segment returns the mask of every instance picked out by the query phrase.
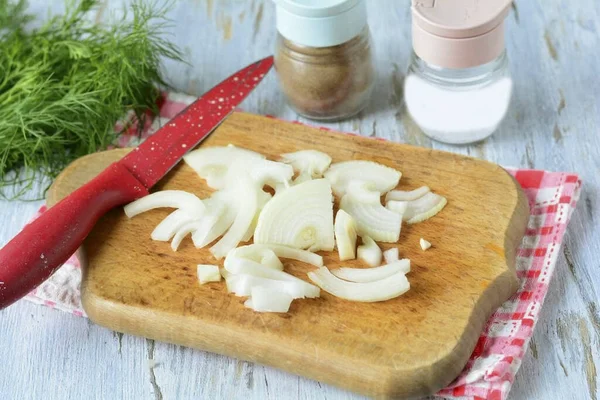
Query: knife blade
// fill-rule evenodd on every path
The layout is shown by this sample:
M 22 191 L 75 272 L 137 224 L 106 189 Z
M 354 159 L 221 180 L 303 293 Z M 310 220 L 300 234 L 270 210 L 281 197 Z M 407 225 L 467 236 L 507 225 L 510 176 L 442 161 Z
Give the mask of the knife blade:
M 258 84 L 273 65 L 273 57 L 267 57 L 237 72 L 210 90 L 172 119 L 156 133 L 120 161 L 125 166 L 149 189 L 157 182 L 174 166 L 181 157 L 211 133 Z
M 270 56 L 248 66 L 232 75 L 211 89 L 181 112 L 121 160 L 112 164 L 92 180 L 56 204 L 27 226 L 0 250 L 0 310 L 15 302 L 44 281 L 78 249 L 99 218 L 111 209 L 142 197 L 190 150 L 196 146 L 214 130 L 248 95 L 261 81 L 273 65 L 273 57 Z

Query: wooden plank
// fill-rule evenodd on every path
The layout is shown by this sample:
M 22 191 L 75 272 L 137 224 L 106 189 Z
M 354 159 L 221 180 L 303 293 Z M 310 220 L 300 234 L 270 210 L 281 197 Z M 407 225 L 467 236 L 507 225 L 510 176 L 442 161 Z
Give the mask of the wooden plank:
M 200 147 L 232 144 L 262 153 L 275 160 L 280 154 L 305 149 L 327 151 L 335 162 L 357 159 L 376 161 L 403 172 L 402 188 L 409 190 L 426 184 L 449 199 L 449 205 L 433 219 L 421 224 L 404 226 L 399 244 L 384 245 L 399 248 L 401 255 L 411 260 L 411 291 L 400 298 L 380 303 L 352 303 L 322 292 L 321 299 L 296 301 L 287 315 L 253 313 L 243 307 L 243 301 L 227 293 L 224 284 L 197 285 L 195 264 L 218 264 L 207 249 L 196 249 L 187 239 L 176 253 L 170 250 L 169 243 L 151 241 L 148 234 L 171 210 L 155 210 L 129 220 L 119 208 L 101 219 L 88 238 L 84 247 L 86 261 L 82 291 L 84 308 L 93 321 L 115 330 L 207 350 L 269 365 L 369 395 L 379 397 L 424 395 L 434 393 L 455 378 L 466 362 L 489 315 L 518 288 L 514 267 L 515 252 L 527 224 L 529 212 L 525 196 L 512 178 L 495 165 L 463 156 L 339 134 L 243 113 L 233 113 Z M 63 171 L 48 192 L 51 205 L 97 174 L 102 169 L 127 153 L 127 148 L 90 155 L 76 161 Z M 211 191 L 188 165 L 179 164 L 159 184 L 155 190 L 187 190 L 205 199 Z M 324 252 L 325 265 L 332 269 L 342 266 L 362 266 L 360 261 L 340 262 L 336 252 Z M 286 262 L 286 270 L 302 279 L 313 268 L 298 262 Z M 422 236 L 433 242 L 434 248 L 424 253 L 417 244 Z

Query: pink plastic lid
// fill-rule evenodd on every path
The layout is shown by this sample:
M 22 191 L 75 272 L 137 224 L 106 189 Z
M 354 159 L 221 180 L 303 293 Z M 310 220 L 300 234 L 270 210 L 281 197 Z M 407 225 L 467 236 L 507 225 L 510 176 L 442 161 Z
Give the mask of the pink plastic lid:
M 452 68 L 467 68 L 487 63 L 498 57 L 504 49 L 504 20 L 511 6 L 512 0 L 412 0 L 413 32 L 413 47 L 417 55 L 427 62 L 441 67 Z

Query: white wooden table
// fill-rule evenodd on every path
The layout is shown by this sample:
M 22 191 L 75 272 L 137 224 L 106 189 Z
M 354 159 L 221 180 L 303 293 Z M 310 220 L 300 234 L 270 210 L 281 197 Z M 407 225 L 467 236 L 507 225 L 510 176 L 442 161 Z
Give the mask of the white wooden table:
M 584 191 L 577 211 L 573 217 L 541 317 L 510 396 L 514 399 L 600 399 L 600 239 L 598 197 L 600 186 L 600 3 L 596 0 L 519 0 L 508 19 L 507 43 L 515 85 L 514 100 L 506 120 L 496 134 L 484 143 L 465 147 L 451 147 L 430 141 L 406 117 L 402 100 L 402 81 L 410 50 L 410 15 L 408 1 L 369 0 L 369 20 L 376 48 L 379 80 L 371 106 L 358 117 L 329 127 L 407 143 L 466 154 L 508 166 L 579 172 L 584 181 Z M 351 399 L 359 396 L 266 367 L 195 350 L 115 333 L 82 319 L 22 301 L 0 312 L 0 399 L 166 399 Z M 170 14 L 176 24 L 173 39 L 187 53 L 190 66 L 166 64 L 166 74 L 177 89 L 199 95 L 234 70 L 272 52 L 275 37 L 273 4 L 268 0 L 180 0 Z M 244 110 L 291 120 L 299 118 L 285 106 L 272 74 L 243 105 Z M 41 203 L 0 202 L 0 246 L 7 242 L 34 213 Z M 32 0 L 31 10 L 43 18 L 49 3 L 58 8 L 60 1 Z M 111 0 L 98 12 L 98 19 L 106 18 L 123 1 Z

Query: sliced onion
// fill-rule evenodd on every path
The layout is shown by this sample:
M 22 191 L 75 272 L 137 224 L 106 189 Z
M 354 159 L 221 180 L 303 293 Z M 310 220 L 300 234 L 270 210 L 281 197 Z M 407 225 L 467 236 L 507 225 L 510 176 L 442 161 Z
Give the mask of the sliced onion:
M 226 185 L 228 172 L 231 165 L 235 162 L 250 162 L 253 160 L 259 160 L 267 158 L 261 154 L 245 149 L 229 145 L 230 146 L 209 147 L 205 147 L 192 151 L 183 157 L 185 162 L 202 178 L 207 180 L 207 184 L 211 187 L 217 189 L 223 189 Z
M 221 190 L 223 191 L 216 192 L 209 198 L 205 200 L 207 208 L 212 208 L 216 206 L 220 206 L 224 209 L 217 222 L 213 226 L 210 231 L 206 234 L 200 229 L 192 234 L 192 239 L 196 248 L 201 248 L 209 244 L 222 235 L 230 228 L 237 214 L 237 206 L 234 197 L 233 190 Z
M 252 296 L 243 304 L 247 307 L 259 312 L 279 312 L 283 313 L 288 312 L 290 306 L 293 299 L 291 296 L 286 293 L 270 288 L 260 287 L 261 286 L 252 288 Z
M 292 166 L 283 163 L 266 160 L 260 160 L 252 162 L 251 173 L 251 177 L 257 184 L 261 188 L 266 185 L 275 188 L 280 184 L 282 184 L 286 187 L 288 187 L 292 177 L 293 177 L 294 173 Z
M 221 280 L 221 275 L 218 266 L 214 265 L 199 264 L 197 267 L 197 274 L 200 284 L 203 284 L 209 282 L 217 282 Z
M 205 180 L 208 186 L 214 189 L 220 189 L 225 188 L 227 182 L 226 177 L 228 173 L 228 168 L 221 166 L 211 166 L 203 169 L 201 173 L 197 171 L 199 176 Z
M 372 203 L 381 204 L 380 201 L 381 194 L 377 191 L 375 185 L 370 182 L 361 181 L 355 180 L 357 181 L 351 181 L 348 183 L 346 191 L 347 195 L 351 197 L 357 201 L 363 203 Z
M 265 206 L 260 214 L 254 237 L 255 243 L 279 244 L 301 249 L 322 250 L 333 250 L 334 246 L 333 213 L 333 204 L 330 183 L 324 179 L 318 179 L 305 182 L 291 187 L 273 197 Z
M 357 254 L 358 258 L 366 262 L 369 266 L 374 267 L 381 265 L 382 254 L 381 250 L 375 241 L 371 238 L 367 236 L 362 236 L 361 238 L 363 243 L 358 247 Z
M 299 173 L 297 177 L 291 182 L 291 185 L 296 185 L 314 179 L 321 178 L 323 174 L 329 166 L 331 162 L 331 157 L 328 155 L 319 151 L 313 150 L 302 150 L 297 152 L 282 154 L 282 162 L 291 165 L 295 171 Z M 289 185 L 279 184 L 274 187 L 277 194 L 289 187 Z
M 252 223 L 248 230 L 242 239 L 242 242 L 247 242 L 251 240 L 253 236 L 257 226 L 258 220 L 260 213 L 266 204 L 272 197 L 272 195 L 260 189 L 258 197 L 258 208 L 252 221 Z M 258 186 L 261 187 L 263 186 Z
M 246 246 L 238 247 L 233 249 L 227 254 L 225 264 L 229 264 L 230 260 L 234 258 L 242 258 L 256 262 L 268 267 L 283 271 L 283 265 L 274 251 L 269 248 L 257 245 L 248 245 Z
M 214 240 L 209 236 L 216 233 L 215 228 L 222 220 L 224 214 L 217 216 L 215 215 L 201 219 L 197 225 L 192 233 L 192 240 L 196 248 L 200 248 L 205 246 Z M 198 246 L 197 244 L 202 244 L 202 246 Z
M 294 179 L 293 184 L 295 185 L 314 179 L 312 175 L 310 173 L 306 172 L 302 172 Z
M 264 254 L 263 250 L 270 250 L 274 252 L 277 257 L 296 260 L 319 267 L 323 266 L 323 259 L 320 255 L 304 250 L 293 248 L 287 246 L 271 244 L 254 244 L 250 245 L 239 247 L 231 251 L 227 256 L 248 258 L 243 255 L 251 253 Z
M 282 281 L 245 274 L 232 274 L 227 276 L 226 281 L 228 292 L 233 293 L 238 296 L 250 296 L 253 288 L 258 286 L 278 290 L 288 294 L 294 298 L 315 298 L 320 296 L 320 288 L 309 284 L 305 285 L 295 281 Z
M 400 296 L 410 289 L 410 284 L 403 273 L 397 273 L 383 279 L 377 281 L 365 283 L 348 282 L 340 279 L 333 275 L 326 267 L 322 267 L 317 270 L 308 273 L 309 278 L 322 289 L 337 297 L 351 301 L 368 302 L 375 302 L 388 300 Z
M 408 202 L 406 210 L 402 215 L 402 219 L 408 223 L 411 224 L 422 222 L 434 216 L 442 210 L 447 203 L 446 198 L 432 192 L 429 192 L 419 199 Z
M 408 208 L 409 202 L 407 201 L 403 201 L 389 200 L 386 204 L 386 208 L 391 211 L 395 212 L 401 216 L 405 213 Z
M 157 225 L 151 234 L 151 238 L 156 241 L 168 241 L 180 230 L 182 226 L 191 221 L 195 218 L 191 216 L 182 209 L 178 210 L 174 211 L 170 214 Z
M 380 193 L 384 193 L 395 188 L 398 184 L 401 174 L 399 171 L 377 163 L 369 161 L 354 160 L 337 163 L 332 164 L 328 170 L 324 174 L 325 178 L 331 182 L 333 191 L 337 196 L 341 197 L 346 194 L 347 188 L 350 181 L 359 181 L 368 182 L 373 184 L 373 190 Z
M 198 230 L 198 228 L 200 221 L 204 221 L 209 220 L 214 224 L 217 219 L 215 218 L 204 218 L 201 220 L 196 220 L 187 222 L 179 228 L 177 232 L 174 236 L 171 242 L 171 247 L 173 251 L 177 251 L 179 246 L 183 240 L 187 235 L 192 233 Z
M 399 252 L 398 248 L 394 247 L 387 250 L 383 252 L 383 256 L 386 264 L 390 264 L 399 260 Z
M 205 238 L 212 228 L 218 221 L 221 215 L 207 215 L 198 220 L 188 222 L 181 227 L 177 232 L 173 238 L 171 242 L 171 247 L 173 251 L 177 251 L 178 248 L 183 240 L 187 235 L 191 233 L 199 237 L 203 237 Z
M 180 190 L 164 190 L 150 194 L 124 206 L 124 210 L 127 217 L 131 218 L 141 213 L 158 208 L 175 208 L 184 210 L 193 218 L 197 218 L 201 216 L 205 210 L 205 206 L 199 198 L 193 194 Z
M 198 230 L 192 234 L 192 239 L 196 248 L 202 248 L 206 246 L 212 242 L 219 237 L 223 235 L 232 224 L 235 218 L 236 214 L 231 208 L 227 208 L 225 212 L 221 215 L 217 222 L 213 225 L 210 231 L 206 235 L 202 230 Z
M 353 218 L 343 210 L 339 210 L 336 215 L 334 228 L 335 232 L 336 245 L 338 250 L 339 257 L 342 261 L 356 258 L 356 241 L 357 237 L 356 224 Z
M 423 251 L 425 251 L 431 248 L 432 244 L 428 241 L 422 238 L 420 238 L 420 246 Z
M 255 261 L 243 258 L 233 257 L 227 257 L 224 262 L 224 266 L 226 270 L 233 274 L 246 274 L 270 279 L 286 281 L 293 281 L 307 283 L 288 273 L 267 267 Z
M 312 180 L 313 178 L 309 173 L 305 172 L 299 174 L 296 178 L 291 181 L 290 184 L 282 184 L 282 183 L 275 185 L 274 189 L 276 194 L 280 193 L 285 190 L 289 188 L 290 186 L 294 186 L 304 182 Z
M 227 258 L 225 261 L 225 269 L 235 275 L 242 274 L 251 275 L 264 278 L 282 281 L 295 282 L 304 286 L 307 291 L 315 290 L 314 286 L 286 272 L 267 267 L 254 261 L 242 258 Z
M 426 186 L 423 186 L 418 188 L 411 191 L 406 191 L 392 190 L 386 194 L 385 201 L 387 202 L 391 200 L 396 201 L 410 201 L 418 199 L 422 197 L 426 194 L 430 192 L 430 188 Z
M 199 219 L 187 222 L 180 227 L 174 237 L 171 243 L 171 248 L 176 251 L 184 238 L 191 233 L 195 236 L 197 241 L 206 237 L 210 233 L 212 229 L 219 220 L 224 212 L 226 207 L 224 204 L 206 200 L 206 204 L 207 208 L 203 216 Z
M 240 170 L 236 175 L 234 180 L 235 186 L 233 186 L 236 194 L 236 200 L 238 201 L 237 214 L 232 225 L 227 232 L 210 250 L 214 257 L 218 259 L 223 257 L 240 243 L 251 225 L 258 208 L 258 198 L 260 189 L 257 188 L 255 184 L 249 176 L 247 172 Z
M 299 172 L 300 176 L 305 175 L 305 181 L 308 177 L 308 180 L 321 177 L 330 165 L 332 160 L 328 154 L 315 150 L 302 150 L 291 153 L 286 153 L 281 155 L 281 161 L 291 165 L 295 171 Z
M 352 216 L 356 220 L 358 234 L 362 236 L 366 235 L 377 241 L 386 242 L 397 242 L 399 238 L 402 220 L 400 215 L 383 207 L 380 203 L 364 203 L 360 202 L 348 195 L 345 195 L 340 202 L 340 208 Z
M 274 269 L 283 270 L 283 264 L 280 260 L 272 250 L 268 250 L 268 252 L 264 255 L 263 256 L 260 261 L 261 264 Z
M 231 276 L 232 276 L 232 274 L 224 268 L 219 268 L 220 275 L 225 279 L 226 279 Z
M 403 259 L 383 266 L 372 268 L 345 268 L 347 267 L 331 270 L 331 273 L 341 279 L 352 282 L 372 282 L 377 281 L 398 273 L 406 274 L 406 273 L 410 272 L 410 259 Z

